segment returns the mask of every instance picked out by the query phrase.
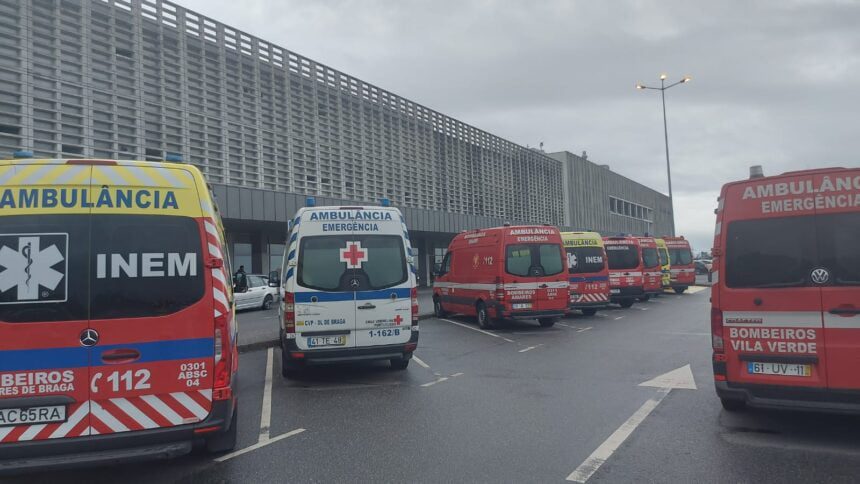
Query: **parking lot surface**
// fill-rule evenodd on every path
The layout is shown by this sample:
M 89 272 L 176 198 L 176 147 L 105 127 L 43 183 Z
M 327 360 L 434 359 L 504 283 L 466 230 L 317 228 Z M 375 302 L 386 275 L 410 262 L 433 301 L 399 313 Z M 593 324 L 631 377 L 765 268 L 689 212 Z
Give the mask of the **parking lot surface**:
M 27 476 L 11 482 L 453 482 L 658 482 L 854 481 L 860 464 L 860 420 L 853 417 L 751 410 L 735 414 L 724 412 L 714 394 L 710 364 L 709 289 L 697 288 L 695 294 L 667 294 L 627 310 L 609 309 L 593 317 L 569 316 L 547 330 L 530 321 L 506 322 L 489 331 L 479 330 L 472 318 L 423 319 L 417 357 L 406 371 L 393 371 L 384 363 L 313 368 L 292 381 L 281 378 L 278 348 L 252 350 L 241 355 L 239 441 L 236 452 L 216 457 L 198 454 L 172 460 Z M 258 320 L 257 326 L 275 322 L 275 310 L 242 313 L 239 321 Z

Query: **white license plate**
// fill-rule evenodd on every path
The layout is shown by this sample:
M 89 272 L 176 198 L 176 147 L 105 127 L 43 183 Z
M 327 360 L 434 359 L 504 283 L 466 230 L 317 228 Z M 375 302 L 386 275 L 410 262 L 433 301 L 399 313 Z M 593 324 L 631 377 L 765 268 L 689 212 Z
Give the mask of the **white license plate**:
M 753 374 L 788 376 L 794 376 L 807 377 L 811 376 L 811 365 L 799 364 L 769 363 L 757 362 L 747 362 L 748 373 Z
M 313 337 L 308 337 L 308 347 L 312 348 L 316 347 L 335 346 L 344 346 L 346 343 L 346 336 L 343 335 L 339 336 Z
M 512 309 L 528 309 L 532 308 L 532 304 L 530 303 L 513 303 L 512 305 Z
M 620 294 L 621 291 L 620 288 L 614 288 L 610 289 L 610 294 Z
M 38 424 L 66 422 L 66 405 L 55 405 L 53 406 L 47 406 L 23 408 L 10 408 L 0 409 L 0 427 L 6 426 Z

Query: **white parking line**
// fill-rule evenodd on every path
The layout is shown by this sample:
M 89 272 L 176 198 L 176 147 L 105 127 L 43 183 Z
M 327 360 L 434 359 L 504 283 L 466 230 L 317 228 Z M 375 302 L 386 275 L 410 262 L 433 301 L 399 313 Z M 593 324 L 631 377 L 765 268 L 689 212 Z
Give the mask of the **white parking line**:
M 543 345 L 541 344 L 537 344 L 539 345 L 530 346 L 526 348 L 522 349 L 517 352 L 522 353 L 523 353 L 539 347 Z
M 636 307 L 636 309 L 638 309 L 642 311 L 647 311 L 648 309 L 647 307 L 643 307 L 639 306 L 641 307 Z
M 515 341 L 487 331 L 477 328 L 455 321 L 447 319 L 439 318 L 439 320 L 447 322 L 468 329 L 491 336 L 497 338 L 499 338 L 511 343 L 515 343 Z
M 271 413 L 272 384 L 273 362 L 273 348 L 269 348 L 267 354 L 266 375 L 265 380 L 260 423 L 260 431 L 258 444 L 269 440 L 270 435 Z
M 567 324 L 558 322 L 555 324 L 557 324 L 564 327 L 571 328 L 576 328 L 573 326 L 571 326 Z
M 273 438 L 266 440 L 232 453 L 214 459 L 215 461 L 220 463 L 245 454 L 276 442 L 293 436 L 301 433 L 306 430 L 302 428 L 299 428 Z
M 422 383 L 421 387 L 429 387 L 434 385 L 448 380 L 450 378 L 446 377 L 441 377 L 437 379 L 437 380 L 423 384 Z
M 617 316 L 619 317 L 615 317 L 614 320 L 619 320 L 623 318 L 623 316 Z
M 580 333 L 593 329 L 593 327 L 586 327 L 578 330 L 577 333 Z
M 413 354 L 413 361 L 414 359 L 416 363 L 426 369 L 431 369 L 429 368 L 431 367 L 418 357 Z

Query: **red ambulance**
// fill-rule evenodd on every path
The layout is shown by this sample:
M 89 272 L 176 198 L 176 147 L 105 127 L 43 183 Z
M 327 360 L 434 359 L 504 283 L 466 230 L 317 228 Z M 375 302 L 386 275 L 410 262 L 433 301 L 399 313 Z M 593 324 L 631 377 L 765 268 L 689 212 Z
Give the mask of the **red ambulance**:
M 689 242 L 683 236 L 673 237 L 669 237 L 663 236 L 665 242 L 669 253 L 671 267 L 670 270 L 670 286 L 676 293 L 681 294 L 690 286 L 695 285 L 695 267 Z
M 761 407 L 812 409 L 841 412 L 859 412 L 860 405 L 860 251 L 860 169 L 830 168 L 786 173 L 778 176 L 762 177 L 760 167 L 753 167 L 751 179 L 727 184 L 722 189 L 718 203 L 713 253 L 714 257 L 711 320 L 715 390 L 727 410 L 738 410 L 746 404 Z
M 0 471 L 21 471 L 181 455 L 190 452 L 194 443 L 205 443 L 210 451 L 229 451 L 236 443 L 236 405 L 237 336 L 223 227 L 202 173 L 195 166 L 173 163 L 96 160 L 27 160 L 0 161 L 0 432 Z
M 604 246 L 608 261 L 610 289 L 610 301 L 616 303 L 625 308 L 631 307 L 637 299 L 645 297 L 643 272 L 644 268 L 642 262 L 639 238 L 631 236 L 617 236 L 613 237 L 604 237 Z
M 494 320 L 509 319 L 537 319 L 542 327 L 551 327 L 559 317 L 564 315 L 568 305 L 569 291 L 566 258 L 559 229 L 549 226 L 506 226 L 462 232 L 452 240 L 435 279 L 433 299 L 436 316 L 443 317 L 450 312 L 476 316 L 480 327 L 485 328 L 491 327 Z
M 655 297 L 663 292 L 662 279 L 662 267 L 656 240 L 652 237 L 638 237 L 643 273 L 643 288 L 645 295 L 639 299 L 647 301 L 651 296 Z

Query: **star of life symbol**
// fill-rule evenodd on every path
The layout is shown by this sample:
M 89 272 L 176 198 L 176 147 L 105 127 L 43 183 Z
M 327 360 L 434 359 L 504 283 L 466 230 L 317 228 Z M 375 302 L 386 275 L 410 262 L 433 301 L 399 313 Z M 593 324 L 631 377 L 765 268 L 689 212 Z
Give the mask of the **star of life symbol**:
M 66 264 L 59 265 L 66 260 L 64 254 L 67 248 L 68 234 L 12 234 L 0 236 L 0 289 L 0 303 L 47 302 L 65 301 L 66 297 L 65 285 L 62 291 L 57 291 L 59 285 L 65 278 Z M 16 289 L 14 297 L 10 299 L 5 292 Z
M 574 253 L 568 253 L 568 264 L 570 268 L 577 268 L 578 264 L 578 259 L 576 254 Z
M 346 262 L 348 269 L 360 269 L 362 263 L 367 261 L 368 257 L 366 249 L 361 248 L 360 242 L 356 241 L 348 241 L 346 244 L 346 248 L 340 250 L 340 261 Z

